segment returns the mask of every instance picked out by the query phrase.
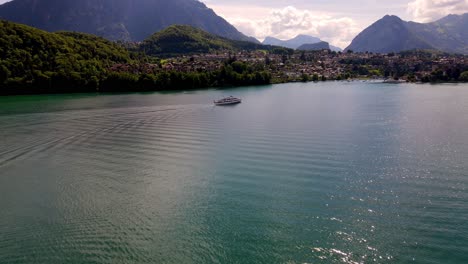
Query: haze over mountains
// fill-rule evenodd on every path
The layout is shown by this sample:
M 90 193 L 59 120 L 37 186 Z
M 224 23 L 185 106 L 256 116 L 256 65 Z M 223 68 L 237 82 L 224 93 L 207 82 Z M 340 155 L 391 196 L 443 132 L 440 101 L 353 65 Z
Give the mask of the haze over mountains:
M 282 40 L 272 37 L 267 37 L 263 42 L 263 44 L 273 45 L 286 47 L 289 48 L 296 49 L 300 46 L 307 43 L 310 44 L 316 43 L 321 41 L 320 39 L 312 36 L 304 35 L 301 34 L 292 39 L 286 40 Z
M 379 53 L 398 52 L 406 50 L 423 49 L 433 49 L 453 53 L 457 53 L 468 54 L 468 13 L 461 15 L 449 15 L 435 22 L 427 23 L 406 22 L 395 16 L 386 16 L 376 22 L 367 28 L 357 36 L 347 48 L 347 50 L 352 50 L 358 52 L 366 52 L 366 51 Z
M 297 49 L 301 46 L 307 44 L 314 44 L 324 42 L 320 39 L 312 36 L 300 34 L 294 38 L 287 40 L 282 40 L 272 37 L 267 37 L 262 43 L 266 45 L 273 45 L 280 46 L 293 49 Z M 337 47 L 331 45 L 328 47 L 332 50 L 337 51 L 341 51 L 341 49 Z M 322 46 L 323 48 L 323 43 Z
M 0 6 L 0 18 L 28 25 L 49 31 L 58 31 L 63 30 L 89 33 L 104 37 L 111 40 L 140 41 L 148 37 L 152 34 L 174 24 L 184 24 L 197 27 L 211 33 L 231 39 L 258 42 L 255 38 L 247 37 L 221 17 L 217 15 L 203 3 L 195 0 L 82 0 L 14 0 Z

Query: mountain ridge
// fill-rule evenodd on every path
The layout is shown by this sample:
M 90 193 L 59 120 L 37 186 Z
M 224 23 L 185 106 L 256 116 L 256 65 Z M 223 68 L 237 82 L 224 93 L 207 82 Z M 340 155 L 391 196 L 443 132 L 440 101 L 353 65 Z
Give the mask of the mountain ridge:
M 352 50 L 358 52 L 374 52 L 381 53 L 398 52 L 407 50 L 422 49 L 432 49 L 446 52 L 468 54 L 468 17 L 467 13 L 462 15 L 449 15 L 436 21 L 428 23 L 420 23 L 409 21 L 404 21 L 400 18 L 396 16 L 387 15 L 372 24 L 356 36 L 346 50 Z
M 141 41 L 148 37 L 152 34 L 174 24 L 187 24 L 204 30 L 210 33 L 231 39 L 255 42 L 260 43 L 254 38 L 245 36 L 223 18 L 219 16 L 211 9 L 201 2 L 194 0 L 173 0 L 169 1 L 161 0 L 83 0 L 79 1 L 67 0 L 15 0 L 0 5 L 0 18 L 14 22 L 25 24 L 51 32 L 60 30 L 84 32 L 100 36 L 110 40 Z
M 312 44 L 317 43 L 321 41 L 320 39 L 315 37 L 302 34 L 300 34 L 295 37 L 291 39 L 287 40 L 281 40 L 277 38 L 271 37 L 267 37 L 262 43 L 262 44 L 273 45 L 281 46 L 289 48 L 296 49 L 300 46 L 304 44 Z
M 321 39 L 309 35 L 301 34 L 300 34 L 295 37 L 291 39 L 287 40 L 283 40 L 273 37 L 269 36 L 265 38 L 262 44 L 269 45 L 273 45 L 280 46 L 293 49 L 297 49 L 301 46 L 307 44 L 314 44 L 318 43 L 323 42 Z M 334 51 L 342 51 L 342 49 L 338 47 L 329 44 L 329 48 Z
M 139 46 L 139 50 L 148 55 L 157 56 L 164 56 L 162 57 L 184 54 L 193 54 L 208 53 L 216 51 L 238 51 L 245 50 L 249 51 L 258 50 L 266 50 L 281 49 L 286 51 L 286 48 L 276 46 L 259 44 L 246 41 L 232 40 L 215 35 L 189 25 L 173 25 L 155 33 L 143 41 Z
M 320 42 L 319 42 L 311 44 L 304 44 L 298 47 L 297 50 L 305 51 L 309 51 L 326 50 L 330 50 L 330 46 L 328 42 L 322 41 Z

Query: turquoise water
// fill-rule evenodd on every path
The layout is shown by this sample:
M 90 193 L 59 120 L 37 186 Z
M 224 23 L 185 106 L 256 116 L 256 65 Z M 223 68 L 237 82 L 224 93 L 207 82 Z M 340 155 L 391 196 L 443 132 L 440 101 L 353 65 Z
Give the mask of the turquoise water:
M 101 95 L 73 95 L 0 97 L 0 263 L 468 263 L 468 85 L 398 85 L 354 82 L 348 83 L 326 82 L 176 93 Z M 229 107 L 213 107 L 211 101 L 225 95 L 235 95 L 244 98 L 243 104 Z

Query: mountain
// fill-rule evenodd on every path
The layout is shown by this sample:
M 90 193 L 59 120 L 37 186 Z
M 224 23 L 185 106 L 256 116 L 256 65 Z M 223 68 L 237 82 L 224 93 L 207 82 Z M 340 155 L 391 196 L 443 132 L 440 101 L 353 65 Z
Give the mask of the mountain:
M 283 46 L 283 48 L 286 44 L 284 43 L 287 42 L 273 37 L 267 36 L 269 37 L 266 37 L 262 43 L 262 44 L 267 45 Z
M 364 52 L 366 51 L 379 53 L 398 52 L 406 50 L 423 49 L 434 49 L 446 52 L 468 54 L 468 14 L 462 15 L 450 15 L 434 22 L 428 23 L 405 22 L 398 17 L 388 15 L 379 20 L 367 28 L 357 36 L 346 50 L 351 50 L 359 52 Z
M 209 52 L 225 50 L 233 51 L 248 50 L 269 50 L 280 48 L 276 46 L 264 45 L 246 41 L 233 40 L 221 37 L 191 26 L 183 25 L 172 25 L 165 29 L 152 35 L 152 36 L 142 42 L 139 48 L 141 51 L 149 55 L 162 56 L 171 56 L 181 54 L 210 53 Z
M 330 45 L 330 50 L 338 52 L 340 52 L 344 50 L 340 48 L 332 45 Z
M 366 51 L 380 53 L 397 52 L 405 50 L 418 49 L 430 49 L 434 48 L 430 44 L 410 30 L 406 22 L 395 16 L 391 16 L 387 15 L 367 28 L 355 38 L 347 49 L 348 50 L 352 50 L 358 52 L 364 52 Z
M 412 22 L 408 22 L 408 26 L 412 31 L 417 33 L 420 37 L 428 42 L 436 49 L 447 52 L 456 53 L 468 54 L 468 13 L 461 15 L 450 15 L 431 23 L 424 24 Z
M 285 47 L 293 49 L 297 49 L 300 46 L 304 44 L 312 44 L 317 43 L 322 41 L 318 38 L 306 35 L 299 35 L 294 38 L 289 40 L 282 40 L 272 37 L 267 37 L 262 43 L 262 44 L 267 45 L 272 45 Z
M 83 32 L 97 35 L 112 40 L 141 41 L 154 33 L 174 24 L 185 24 L 200 28 L 208 32 L 231 39 L 258 42 L 256 39 L 244 35 L 220 16 L 216 15 L 214 11 L 199 1 L 194 0 L 73 0 L 14 0 L 0 6 L 0 18 L 28 25 L 52 32 L 61 30 Z
M 301 45 L 308 44 L 313 44 L 318 43 L 323 41 L 321 39 L 312 36 L 306 35 L 299 35 L 294 38 L 289 40 L 282 40 L 272 37 L 266 37 L 262 44 L 267 45 L 272 45 L 290 48 L 293 49 L 298 49 Z M 341 48 L 330 45 L 329 48 L 333 51 L 342 51 L 342 49 Z
M 326 42 L 322 41 L 317 43 L 311 44 L 304 44 L 298 47 L 297 50 L 309 51 L 324 50 L 329 50 L 330 48 L 330 46 L 328 42 Z

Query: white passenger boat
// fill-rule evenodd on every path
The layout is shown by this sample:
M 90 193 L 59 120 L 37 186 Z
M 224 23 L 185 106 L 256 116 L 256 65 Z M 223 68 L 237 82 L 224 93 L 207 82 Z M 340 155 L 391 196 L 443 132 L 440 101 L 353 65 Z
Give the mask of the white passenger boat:
M 232 96 L 228 96 L 230 97 L 223 98 L 219 100 L 215 100 L 214 103 L 216 105 L 227 105 L 238 104 L 242 102 L 243 101 L 239 98 L 237 98 Z

